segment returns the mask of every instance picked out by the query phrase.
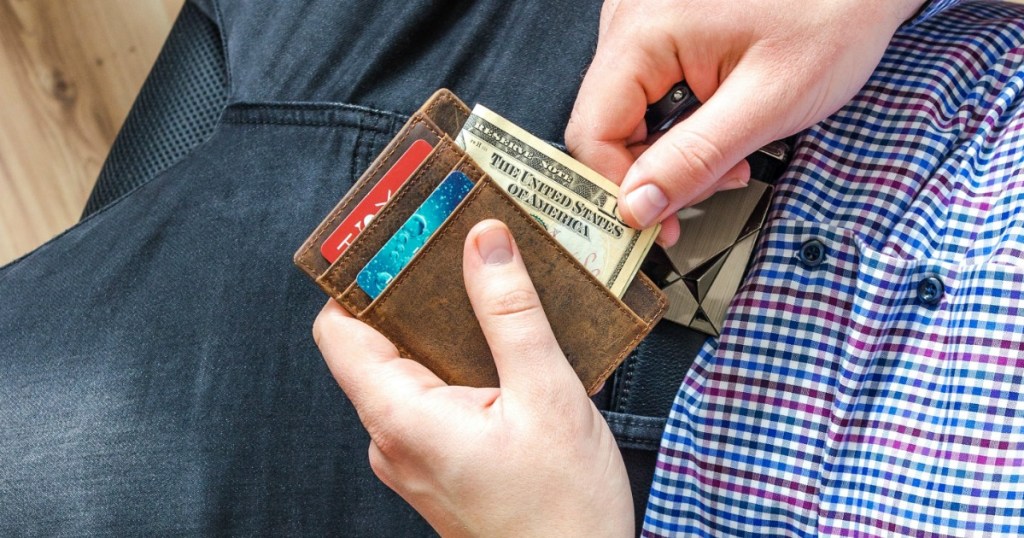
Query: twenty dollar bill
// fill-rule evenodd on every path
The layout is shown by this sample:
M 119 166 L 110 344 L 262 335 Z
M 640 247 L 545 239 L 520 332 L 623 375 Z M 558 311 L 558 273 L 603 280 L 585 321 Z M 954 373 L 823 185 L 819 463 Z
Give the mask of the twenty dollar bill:
M 642 231 L 634 230 L 621 221 L 617 213 L 618 186 L 591 169 L 481 105 L 477 105 L 455 141 L 569 252 L 616 296 L 621 297 L 633 279 L 659 231 L 658 227 Z

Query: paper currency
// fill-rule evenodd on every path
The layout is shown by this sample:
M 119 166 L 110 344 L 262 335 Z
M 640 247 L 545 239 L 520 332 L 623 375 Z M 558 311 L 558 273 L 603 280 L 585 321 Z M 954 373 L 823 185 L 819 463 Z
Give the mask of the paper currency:
M 634 277 L 657 235 L 659 228 L 637 231 L 623 223 L 617 213 L 618 186 L 591 169 L 481 105 L 477 105 L 455 141 L 567 250 L 617 297 L 621 297 Z

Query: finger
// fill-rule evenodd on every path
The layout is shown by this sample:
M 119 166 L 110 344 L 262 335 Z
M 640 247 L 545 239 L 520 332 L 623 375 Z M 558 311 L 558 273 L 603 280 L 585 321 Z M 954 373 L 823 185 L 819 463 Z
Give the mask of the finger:
M 732 169 L 718 182 L 693 199 L 688 205 L 692 206 L 700 203 L 719 191 L 730 190 L 746 187 L 749 183 L 750 177 L 750 167 L 748 162 L 744 159 Z M 661 223 L 661 227 L 656 242 L 663 247 L 670 247 L 678 241 L 681 233 L 677 212 L 669 214 Z
M 464 252 L 464 275 L 468 294 L 495 361 L 503 394 L 514 393 L 535 395 L 550 389 L 561 390 L 568 386 L 582 387 L 559 347 L 519 252 L 506 226 L 497 220 L 486 220 L 476 225 L 470 232 L 466 240 Z
M 379 447 L 375 441 L 371 440 L 368 449 L 368 458 L 371 469 L 381 482 L 393 490 L 397 491 L 396 487 L 397 485 L 394 475 L 393 465 Z
M 656 242 L 663 247 L 671 247 L 678 241 L 681 235 L 680 222 L 674 213 L 662 222 L 662 226 L 656 239 Z
M 744 159 L 741 164 L 734 168 L 740 169 L 745 167 L 747 175 L 729 178 L 729 174 L 719 182 L 696 197 L 687 206 L 696 205 L 706 200 L 718 192 L 743 188 L 749 185 L 749 166 Z M 662 225 L 656 240 L 658 244 L 664 247 L 669 247 L 673 245 L 678 241 L 681 232 L 677 213 L 672 213 L 661 223 Z
M 444 384 L 437 376 L 418 363 L 402 358 L 393 344 L 377 331 L 360 321 L 355 319 L 335 301 L 331 298 L 314 321 L 313 330 L 314 338 L 332 374 L 358 411 L 365 425 L 370 429 L 369 423 L 377 419 L 379 414 L 389 414 L 386 410 L 392 407 L 393 401 Z
M 602 6 L 599 21 L 599 33 L 604 34 L 611 22 L 621 0 L 606 0 Z
M 750 169 L 749 164 L 745 159 L 742 160 L 721 179 L 703 192 L 692 199 L 687 205 L 687 207 L 696 205 L 706 200 L 715 194 L 719 192 L 744 188 L 749 185 L 750 177 Z
M 774 132 L 765 117 L 770 107 L 759 93 L 755 76 L 747 76 L 738 67 L 707 102 L 686 119 L 674 126 L 641 155 L 631 167 L 622 184 L 620 209 L 625 223 L 638 228 L 646 228 L 693 202 L 697 197 L 713 188 L 716 181 L 742 165 L 743 158 L 773 138 Z
M 574 157 L 616 183 L 620 183 L 635 159 L 627 146 L 637 139 L 636 133 L 643 127 L 645 134 L 644 117 L 647 106 L 667 91 L 682 75 L 678 62 L 671 51 L 660 48 L 650 54 L 636 44 L 616 48 L 614 38 L 602 38 L 602 43 L 583 81 L 565 133 L 566 143 Z

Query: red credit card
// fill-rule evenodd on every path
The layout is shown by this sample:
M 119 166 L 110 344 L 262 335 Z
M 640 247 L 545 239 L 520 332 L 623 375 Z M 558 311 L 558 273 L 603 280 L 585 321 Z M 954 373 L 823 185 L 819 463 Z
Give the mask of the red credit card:
M 370 223 L 377 214 L 426 159 L 432 150 L 432 145 L 422 138 L 413 142 L 404 153 L 322 244 L 320 250 L 323 257 L 331 264 L 338 259 Z

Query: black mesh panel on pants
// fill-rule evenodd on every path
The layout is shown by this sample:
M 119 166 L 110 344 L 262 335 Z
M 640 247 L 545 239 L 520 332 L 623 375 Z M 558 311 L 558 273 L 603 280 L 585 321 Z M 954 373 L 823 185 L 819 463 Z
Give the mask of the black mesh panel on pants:
M 198 7 L 186 2 L 174 26 L 126 119 L 101 170 L 82 216 L 86 217 L 151 179 L 181 158 L 211 135 L 223 110 L 227 97 L 227 78 L 226 63 L 217 26 Z

